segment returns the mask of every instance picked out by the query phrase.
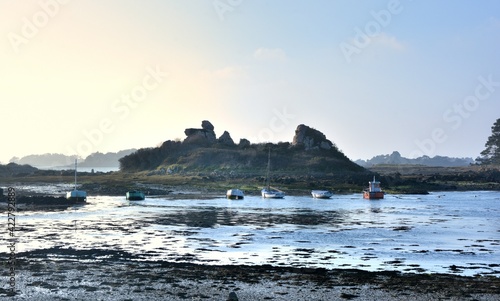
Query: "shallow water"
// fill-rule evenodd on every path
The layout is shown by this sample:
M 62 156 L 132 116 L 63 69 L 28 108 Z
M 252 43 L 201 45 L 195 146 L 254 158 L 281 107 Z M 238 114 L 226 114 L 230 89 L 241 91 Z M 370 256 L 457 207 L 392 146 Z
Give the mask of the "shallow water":
M 23 211 L 18 213 L 16 222 L 17 252 L 55 247 L 88 250 L 94 249 L 127 251 L 147 260 L 171 260 L 210 264 L 269 264 L 281 266 L 340 268 L 357 268 L 371 271 L 388 270 L 423 273 L 439 272 L 471 276 L 475 274 L 500 276 L 500 192 L 447 192 L 424 195 L 387 195 L 384 200 L 368 201 L 361 198 L 361 194 L 337 195 L 328 200 L 319 200 L 306 196 L 288 196 L 280 200 L 270 200 L 248 195 L 244 200 L 210 199 L 178 199 L 147 198 L 143 201 L 126 201 L 124 197 L 88 197 L 88 204 L 59 211 Z

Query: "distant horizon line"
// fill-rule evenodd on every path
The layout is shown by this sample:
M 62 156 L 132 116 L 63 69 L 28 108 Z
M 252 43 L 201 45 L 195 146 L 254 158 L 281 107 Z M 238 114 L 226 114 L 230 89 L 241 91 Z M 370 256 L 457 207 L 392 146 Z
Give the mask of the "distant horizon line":
M 147 147 L 143 147 L 139 148 L 133 148 L 123 149 L 116 151 L 105 151 L 107 152 L 100 151 L 96 151 L 86 156 L 88 157 L 83 158 L 76 155 L 69 155 L 62 153 L 52 153 L 48 152 L 40 154 L 32 154 L 26 155 L 21 157 L 13 156 L 5 163 L 0 160 L 0 164 L 5 165 L 11 163 L 18 163 L 11 160 L 14 158 L 19 158 L 19 160 L 29 156 L 57 155 L 64 156 L 68 158 L 75 158 L 80 159 L 84 161 L 90 156 L 98 153 L 106 155 L 107 154 L 116 154 L 121 151 L 138 150 L 144 148 L 149 148 Z M 364 158 L 349 159 L 354 162 L 359 161 L 367 161 L 372 159 L 378 156 L 389 156 L 395 152 L 398 152 L 402 158 L 409 159 L 416 159 L 426 157 L 430 158 L 441 157 L 453 158 L 462 159 L 471 159 L 475 162 L 479 156 L 474 157 L 472 156 L 460 156 L 438 155 L 430 156 L 425 154 L 419 157 L 412 158 L 403 156 L 399 151 L 392 151 L 391 153 L 381 154 L 374 155 L 369 158 L 363 159 Z M 351 157 L 344 153 L 348 158 Z M 69 166 L 73 163 L 68 162 Z M 67 165 L 59 166 L 60 167 L 68 166 Z M 48 165 L 45 167 L 53 167 Z

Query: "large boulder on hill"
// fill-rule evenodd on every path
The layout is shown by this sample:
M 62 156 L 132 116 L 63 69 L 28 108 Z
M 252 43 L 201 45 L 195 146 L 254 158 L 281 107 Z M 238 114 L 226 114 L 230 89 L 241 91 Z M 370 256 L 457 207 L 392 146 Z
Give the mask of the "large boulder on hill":
M 202 123 L 202 129 L 192 128 L 185 129 L 184 133 L 188 136 L 184 139 L 183 143 L 195 143 L 212 144 L 217 142 L 216 136 L 214 130 L 214 126 L 208 121 L 204 120 Z
M 307 126 L 303 124 L 301 124 L 296 128 L 295 135 L 293 138 L 292 144 L 293 146 L 302 147 L 306 150 L 321 149 L 328 150 L 334 147 L 333 143 L 329 140 L 326 137 L 323 133 L 317 130 Z
M 214 129 L 214 127 L 211 122 L 207 120 L 203 120 L 201 125 L 202 127 L 202 129 L 209 131 L 213 131 Z
M 228 145 L 230 146 L 234 146 L 235 144 L 229 133 L 230 132 L 224 131 L 224 133 L 218 138 L 218 142 L 222 144 Z

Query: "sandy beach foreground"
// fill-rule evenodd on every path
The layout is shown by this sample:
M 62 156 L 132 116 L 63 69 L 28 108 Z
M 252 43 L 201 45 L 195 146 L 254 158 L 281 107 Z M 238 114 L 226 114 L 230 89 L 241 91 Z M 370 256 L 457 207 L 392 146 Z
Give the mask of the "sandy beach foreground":
M 0 296 L 7 300 L 185 300 L 404 300 L 500 300 L 500 277 L 467 277 L 444 274 L 409 274 L 394 272 L 370 272 L 352 269 L 318 269 L 265 266 L 250 266 L 242 265 L 230 266 L 202 265 L 183 262 L 149 261 L 136 261 L 121 252 L 91 250 L 81 251 L 58 249 L 20 253 L 16 263 L 16 296 L 9 296 L 8 268 L 1 269 L 3 282 L 0 291 Z M 98 261 L 90 259 L 97 254 L 101 257 L 107 254 L 109 259 Z M 7 257 L 4 252 L 1 257 Z

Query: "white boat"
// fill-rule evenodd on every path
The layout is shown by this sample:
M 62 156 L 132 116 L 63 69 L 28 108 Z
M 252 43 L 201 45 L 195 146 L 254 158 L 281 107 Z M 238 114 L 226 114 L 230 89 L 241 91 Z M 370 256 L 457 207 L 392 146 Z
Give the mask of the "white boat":
M 327 199 L 332 197 L 333 195 L 333 193 L 327 190 L 312 190 L 311 193 L 313 198 Z
M 238 189 L 228 189 L 226 193 L 226 197 L 229 199 L 242 199 L 244 198 L 244 194 L 242 190 Z
M 285 197 L 285 193 L 282 191 L 268 186 L 267 188 L 263 188 L 261 191 L 262 197 L 267 198 L 283 198 Z
M 86 191 L 81 190 L 77 190 L 77 161 L 75 158 L 75 183 L 74 190 L 67 192 L 66 197 L 66 199 L 78 202 L 85 202 L 86 200 L 87 195 Z
M 261 191 L 261 193 L 262 197 L 267 198 L 284 198 L 286 194 L 282 191 L 278 189 L 274 188 L 270 186 L 270 150 L 269 148 L 268 161 L 267 170 L 266 183 L 266 187 L 264 187 Z

